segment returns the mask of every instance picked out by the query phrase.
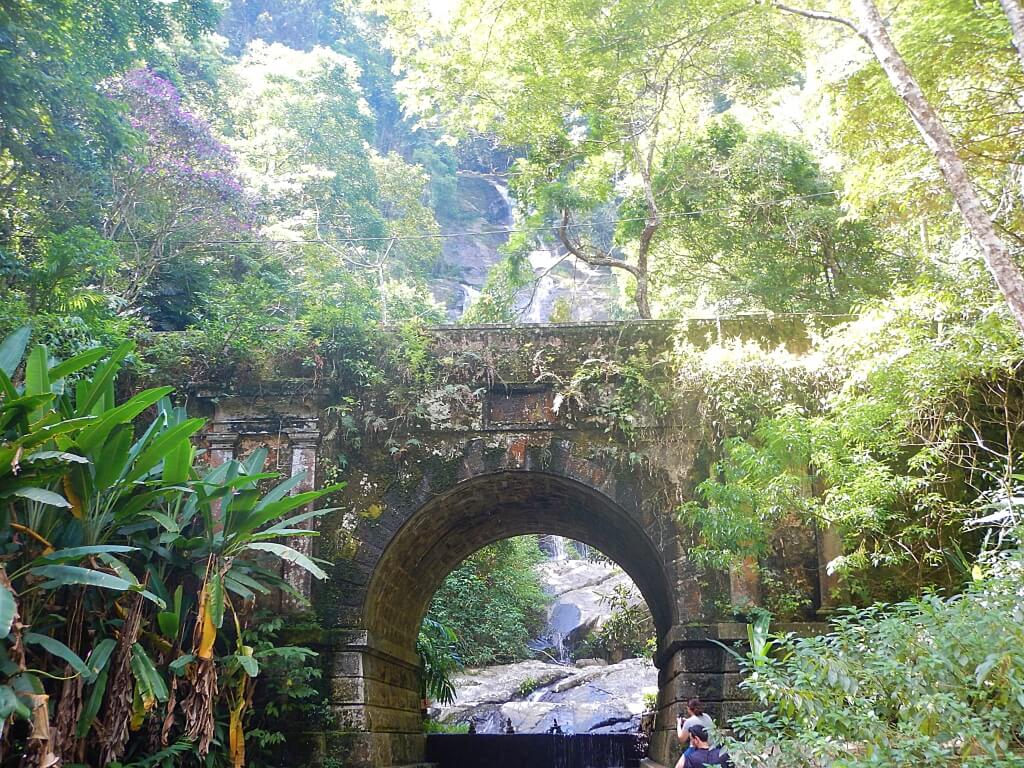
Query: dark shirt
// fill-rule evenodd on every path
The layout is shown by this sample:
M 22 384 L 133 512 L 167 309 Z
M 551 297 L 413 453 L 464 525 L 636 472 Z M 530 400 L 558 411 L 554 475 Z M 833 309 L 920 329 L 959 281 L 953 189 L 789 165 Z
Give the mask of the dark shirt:
M 732 764 L 727 752 L 718 747 L 709 749 L 697 748 L 685 757 L 684 768 L 702 768 L 706 766 L 720 765 L 732 768 Z

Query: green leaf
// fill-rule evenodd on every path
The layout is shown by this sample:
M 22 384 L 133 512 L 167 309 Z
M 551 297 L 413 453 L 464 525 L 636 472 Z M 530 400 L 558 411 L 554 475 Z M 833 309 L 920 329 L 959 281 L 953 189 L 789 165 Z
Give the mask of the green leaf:
M 304 554 L 292 548 L 282 544 L 266 542 L 250 543 L 245 549 L 271 552 L 282 559 L 297 565 L 310 573 L 315 577 L 322 580 L 327 578 L 327 574 L 310 558 Z
M 256 659 L 252 655 L 238 654 L 235 657 L 246 674 L 250 677 L 257 677 L 259 673 L 259 665 Z
M 195 661 L 196 657 L 191 654 L 184 654 L 168 664 L 168 668 L 178 676 L 182 676 L 185 672 L 187 665 Z
M 95 678 L 93 672 L 77 654 L 60 641 L 48 636 L 35 633 L 28 632 L 23 634 L 23 641 L 27 644 L 38 645 L 51 654 L 57 656 L 65 661 L 88 682 Z
M 62 379 L 91 365 L 109 354 L 110 350 L 103 348 L 96 348 L 81 353 L 50 368 L 49 372 L 49 376 L 52 381 Z
M 9 494 L 47 505 L 57 507 L 70 508 L 71 504 L 61 495 L 45 489 L 34 487 L 28 487 L 24 488 L 16 488 Z
M 88 415 L 112 387 L 113 382 L 121 362 L 134 347 L 133 342 L 124 342 L 113 351 L 108 359 L 96 372 L 86 388 L 88 392 L 83 402 L 76 397 L 76 411 L 79 416 Z
M 190 441 L 183 441 L 174 446 L 164 458 L 162 473 L 163 483 L 170 485 L 184 484 L 188 478 L 192 466 L 195 448 Z
M 98 674 L 105 669 L 111 655 L 116 645 L 116 641 L 112 638 L 103 638 L 96 646 L 89 655 L 86 663 L 95 674 Z
M 21 702 L 14 689 L 7 685 L 0 685 L 0 728 L 4 727 L 2 723 L 13 715 L 17 715 L 23 719 L 27 719 L 31 713 L 28 707 L 22 702 Z
M 94 482 L 97 490 L 106 489 L 114 487 L 127 470 L 128 457 L 134 435 L 134 428 L 129 424 L 118 424 L 111 431 L 97 451 L 94 457 L 95 467 L 95 477 Z
M 0 371 L 8 377 L 13 376 L 22 359 L 23 355 L 31 334 L 31 327 L 26 325 L 17 329 L 7 336 L 0 345 Z
M 30 569 L 31 574 L 51 579 L 44 586 L 50 588 L 75 584 L 89 586 L 94 586 L 117 591 L 125 591 L 131 589 L 133 585 L 124 579 L 107 573 L 81 567 L 64 565 L 47 565 Z
M 76 734 L 80 737 L 86 736 L 92 728 L 95 719 L 99 712 L 106 690 L 109 673 L 109 667 L 105 666 L 98 675 L 89 698 L 86 702 L 76 727 Z
M 130 663 L 135 677 L 146 691 L 150 692 L 160 702 L 166 701 L 168 697 L 168 690 L 164 681 L 143 647 L 136 642 L 133 646 L 133 652 Z
M 180 527 L 175 519 L 166 513 L 155 510 L 146 510 L 140 513 L 142 516 L 149 517 L 157 522 L 167 531 L 174 533 L 180 533 Z
M 18 394 L 9 375 L 0 368 L 0 393 L 9 401 L 17 398 Z
M 42 556 L 33 562 L 55 564 L 71 562 L 92 555 L 123 553 L 138 551 L 137 547 L 122 545 L 89 545 L 85 546 L 66 548 Z
M 205 423 L 204 419 L 194 418 L 166 429 L 153 441 L 139 457 L 126 477 L 126 482 L 135 482 L 162 461 L 170 454 L 180 449 L 180 442 L 189 443 L 189 437 L 199 431 Z
M 157 614 L 157 622 L 162 634 L 167 638 L 174 641 L 177 637 L 180 626 L 180 620 L 178 614 L 172 611 L 162 611 Z
M 256 530 L 265 524 L 295 509 L 317 500 L 334 489 L 325 489 L 310 491 L 293 495 L 265 506 L 260 510 L 249 515 L 237 524 L 230 534 L 234 536 L 243 537 L 249 533 Z
M 290 491 L 307 477 L 308 472 L 301 472 L 291 476 L 280 483 L 268 492 L 255 507 L 257 511 L 261 510 L 269 504 L 277 501 L 285 497 Z
M 225 603 L 225 599 L 222 579 L 220 573 L 213 573 L 210 578 L 208 586 L 209 592 L 209 603 L 210 617 L 212 622 L 217 629 L 221 628 L 223 622 Z
M 7 638 L 10 631 L 17 608 L 16 600 L 12 591 L 4 585 L 0 585 L 0 640 Z
M 164 396 L 173 391 L 173 387 L 160 387 L 143 391 L 123 404 L 112 409 L 103 412 L 98 419 L 80 432 L 76 442 L 87 454 L 98 447 L 118 424 L 130 422 L 147 408 L 151 406 Z
M 22 458 L 22 463 L 31 463 L 37 461 L 56 459 L 66 463 L 72 463 L 89 464 L 89 459 L 80 455 L 63 451 L 48 450 L 34 452 Z
M 25 365 L 25 395 L 39 395 L 52 393 L 49 376 L 48 355 L 46 347 L 38 344 L 30 353 Z

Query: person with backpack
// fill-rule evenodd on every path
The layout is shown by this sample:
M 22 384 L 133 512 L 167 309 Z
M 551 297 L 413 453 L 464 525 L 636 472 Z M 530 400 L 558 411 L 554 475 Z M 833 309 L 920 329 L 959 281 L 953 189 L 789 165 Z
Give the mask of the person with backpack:
M 689 727 L 689 735 L 690 743 L 693 748 L 688 754 L 684 754 L 676 768 L 701 768 L 719 765 L 728 768 L 735 768 L 727 752 L 721 747 L 710 747 L 708 730 L 701 723 Z

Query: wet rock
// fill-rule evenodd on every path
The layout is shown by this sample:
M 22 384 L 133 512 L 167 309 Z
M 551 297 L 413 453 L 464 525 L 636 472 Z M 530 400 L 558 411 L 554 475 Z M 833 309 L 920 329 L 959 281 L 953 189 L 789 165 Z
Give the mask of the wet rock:
M 544 733 L 557 720 L 566 733 L 612 733 L 632 731 L 638 727 L 644 707 L 643 694 L 657 691 L 657 671 L 647 659 L 630 659 L 617 664 L 579 669 L 534 661 L 467 671 L 455 679 L 458 697 L 454 705 L 435 710 L 435 717 L 445 723 L 465 723 L 474 718 L 479 733 L 497 733 L 506 719 L 510 718 L 518 733 Z
M 598 629 L 612 613 L 608 601 L 618 586 L 632 587 L 632 582 L 619 567 L 610 564 L 580 560 L 552 560 L 540 564 L 537 568 L 541 581 L 553 598 L 548 615 L 548 634 L 535 645 L 537 649 L 552 646 L 560 651 L 554 655 L 558 661 L 568 661 L 574 649 L 589 633 Z M 643 599 L 636 592 L 636 603 Z
M 575 665 L 579 669 L 590 667 L 603 666 L 607 666 L 608 662 L 603 659 L 591 658 L 577 659 Z

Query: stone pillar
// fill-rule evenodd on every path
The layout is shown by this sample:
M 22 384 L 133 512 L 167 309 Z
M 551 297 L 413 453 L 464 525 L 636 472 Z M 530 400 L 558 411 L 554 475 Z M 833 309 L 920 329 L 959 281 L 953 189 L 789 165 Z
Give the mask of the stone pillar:
M 209 432 L 206 437 L 209 448 L 208 464 L 213 469 L 234 459 L 240 442 L 240 434 L 235 432 Z M 215 525 L 215 530 L 219 531 L 221 527 L 221 499 L 211 500 L 211 509 Z
M 233 459 L 239 445 L 240 435 L 235 432 L 211 432 L 206 434 L 206 441 L 209 446 L 209 452 L 208 463 L 211 468 L 219 466 Z
M 376 768 L 419 765 L 423 762 L 425 744 L 420 709 L 419 678 L 419 660 L 414 653 L 392 653 L 381 647 L 365 631 L 354 631 L 353 642 L 336 650 L 330 657 L 327 664 L 329 706 L 333 722 L 333 730 L 327 734 L 328 754 L 349 768 Z
M 831 613 L 835 607 L 834 593 L 839 587 L 839 577 L 829 573 L 828 565 L 842 554 L 842 544 L 839 536 L 831 526 L 817 529 L 818 568 L 820 601 L 820 613 Z
M 674 733 L 677 715 L 686 715 L 686 705 L 690 698 L 700 698 L 718 728 L 727 728 L 729 719 L 752 711 L 754 707 L 747 696 L 739 687 L 742 677 L 737 659 L 717 642 L 734 647 L 742 654 L 746 629 L 743 624 L 722 623 L 699 626 L 675 626 L 663 640 L 655 661 L 659 668 L 659 709 L 651 745 L 651 758 L 660 764 L 670 766 L 675 764 L 683 751 Z
M 305 473 L 305 478 L 292 489 L 292 495 L 303 493 L 314 489 L 317 452 L 321 436 L 319 431 L 294 431 L 287 434 L 291 451 L 291 476 Z M 312 592 L 312 576 L 304 569 L 284 560 L 282 571 L 283 579 L 308 601 Z M 288 540 L 288 545 L 307 556 L 313 556 L 313 537 L 306 536 L 302 537 L 297 536 Z M 302 608 L 304 603 L 285 593 L 282 597 L 282 609 L 286 612 L 294 612 Z M 309 519 L 304 525 L 314 529 L 319 522 L 315 519 Z M 294 510 L 291 514 L 299 514 L 312 508 L 312 504 L 298 510 Z

